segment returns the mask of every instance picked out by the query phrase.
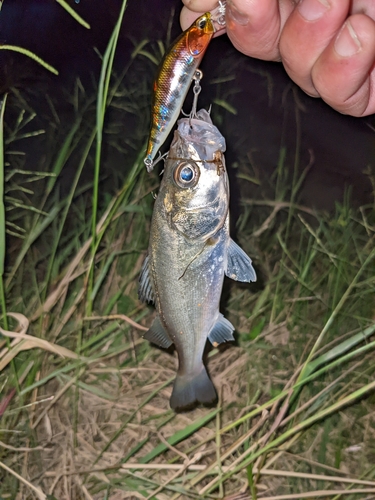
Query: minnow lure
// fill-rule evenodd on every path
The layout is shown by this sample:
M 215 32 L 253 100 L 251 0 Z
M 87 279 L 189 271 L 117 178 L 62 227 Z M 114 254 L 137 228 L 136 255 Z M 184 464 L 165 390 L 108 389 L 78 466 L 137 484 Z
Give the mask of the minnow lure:
M 174 125 L 179 115 L 185 98 L 195 73 L 212 38 L 215 31 L 212 15 L 208 12 L 201 16 L 186 30 L 176 40 L 165 54 L 161 62 L 153 88 L 152 119 L 146 155 L 144 162 L 149 173 L 154 167 L 154 159 L 159 149 L 166 139 Z

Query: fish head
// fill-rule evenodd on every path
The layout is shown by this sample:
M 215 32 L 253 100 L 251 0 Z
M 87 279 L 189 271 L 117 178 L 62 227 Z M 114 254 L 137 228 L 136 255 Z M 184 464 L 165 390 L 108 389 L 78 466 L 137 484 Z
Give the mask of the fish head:
M 186 32 L 186 39 L 187 47 L 190 53 L 194 58 L 200 56 L 206 49 L 215 31 L 214 25 L 212 19 L 211 14 L 208 12 L 198 18 L 191 26 Z
M 193 240 L 206 240 L 213 236 L 224 224 L 227 216 L 229 204 L 229 188 L 224 156 L 225 146 L 225 140 L 218 130 L 212 123 L 207 112 L 202 114 L 202 109 L 198 114 L 199 118 L 190 119 L 186 118 L 180 120 L 165 165 L 163 180 L 158 198 L 162 201 L 164 213 L 171 228 L 180 232 L 187 238 Z

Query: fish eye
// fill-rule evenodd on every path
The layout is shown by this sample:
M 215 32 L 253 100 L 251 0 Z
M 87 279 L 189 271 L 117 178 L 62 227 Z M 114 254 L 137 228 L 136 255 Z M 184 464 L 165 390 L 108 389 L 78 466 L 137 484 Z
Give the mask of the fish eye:
M 183 162 L 178 165 L 173 174 L 174 180 L 177 185 L 182 188 L 189 188 L 193 187 L 197 184 L 199 177 L 199 170 L 197 166 L 192 163 L 187 162 Z
M 189 182 L 193 179 L 194 173 L 193 169 L 190 167 L 184 167 L 180 172 L 180 180 L 184 182 Z
M 198 28 L 203 29 L 204 29 L 207 23 L 207 19 L 206 18 L 202 18 L 202 20 L 201 18 L 197 24 Z

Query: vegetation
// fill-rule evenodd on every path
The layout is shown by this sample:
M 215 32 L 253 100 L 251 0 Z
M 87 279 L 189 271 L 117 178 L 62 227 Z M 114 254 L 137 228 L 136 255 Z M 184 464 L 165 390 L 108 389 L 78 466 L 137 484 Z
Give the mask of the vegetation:
M 177 414 L 168 408 L 176 356 L 149 345 L 141 336 L 153 320 L 153 310 L 137 301 L 138 276 L 147 247 L 153 197 L 159 183 L 157 174 L 147 175 L 143 163 L 150 81 L 139 84 L 140 61 L 149 68 L 159 59 L 161 43 L 153 50 L 141 42 L 121 76 L 111 71 L 122 13 L 103 60 L 103 67 L 95 102 L 78 83 L 73 98 L 75 118 L 63 140 L 58 140 L 56 122 L 44 131 L 34 125 L 38 118 L 19 92 L 3 100 L 0 117 L 0 325 L 0 497 L 29 499 L 152 499 L 225 498 L 229 500 L 329 498 L 334 500 L 375 498 L 375 452 L 374 373 L 375 327 L 374 288 L 375 228 L 374 205 L 352 209 L 349 196 L 332 214 L 320 213 L 298 204 L 299 189 L 308 171 L 286 165 L 284 149 L 267 191 L 274 195 L 249 197 L 246 182 L 242 182 L 241 215 L 235 228 L 242 247 L 252 256 L 260 280 L 255 286 L 225 282 L 223 308 L 237 330 L 237 343 L 210 350 L 206 363 L 220 396 L 218 406 Z M 42 141 L 45 168 L 29 171 L 21 150 L 26 141 Z M 241 162 L 229 174 L 262 185 L 266 183 Z M 128 162 L 120 176 L 108 163 L 114 149 Z M 120 120 L 123 110 L 135 117 L 136 126 L 125 134 Z M 230 111 L 232 106 L 217 95 L 217 123 L 223 109 Z

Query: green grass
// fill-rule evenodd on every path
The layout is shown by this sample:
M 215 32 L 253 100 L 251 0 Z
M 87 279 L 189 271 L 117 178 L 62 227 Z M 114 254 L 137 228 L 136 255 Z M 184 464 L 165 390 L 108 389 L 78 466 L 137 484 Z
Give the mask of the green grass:
M 0 50 L 7 50 L 19 53 L 25 55 L 25 56 L 30 58 L 35 61 L 49 71 L 54 74 L 57 75 L 59 74 L 57 70 L 52 66 L 39 57 L 34 53 L 29 50 L 22 47 L 11 45 L 3 44 L 0 46 Z
M 199 408 L 181 415 L 171 411 L 168 403 L 175 372 L 175 358 L 142 340 L 141 335 L 151 323 L 154 311 L 137 301 L 137 280 L 147 246 L 154 191 L 160 182 L 156 174 L 147 175 L 142 162 L 146 131 L 149 84 L 134 86 L 140 71 L 150 75 L 164 47 L 140 43 L 121 75 L 112 71 L 118 25 L 103 60 L 103 68 L 96 98 L 86 95 L 78 83 L 73 99 L 75 115 L 60 141 L 49 140 L 45 168 L 30 173 L 19 150 L 26 139 L 42 145 L 61 125 L 54 122 L 43 132 L 33 111 L 18 94 L 2 106 L 0 167 L 1 201 L 6 224 L 1 224 L 0 282 L 3 289 L 0 347 L 0 498 L 125 498 L 174 499 L 202 498 L 253 499 L 321 498 L 340 499 L 374 498 L 375 490 L 374 352 L 375 348 L 374 260 L 375 219 L 373 206 L 352 209 L 349 197 L 330 214 L 316 212 L 298 204 L 299 189 L 307 171 L 297 176 L 297 164 L 288 166 L 286 150 L 281 150 L 278 168 L 270 182 L 271 197 L 254 196 L 251 200 L 246 189 L 241 194 L 241 216 L 236 226 L 239 243 L 252 257 L 260 280 L 257 285 L 244 285 L 226 282 L 226 315 L 236 327 L 238 344 L 211 350 L 207 363 L 220 396 L 217 408 Z M 111 170 L 106 152 L 113 147 L 126 164 L 122 176 Z M 266 182 L 240 163 L 233 174 L 260 187 Z M 124 134 L 119 108 L 137 116 L 137 126 Z M 233 106 L 218 94 L 216 114 Z M 74 174 L 64 188 L 62 174 L 74 163 Z M 104 173 L 113 172 L 108 183 Z

